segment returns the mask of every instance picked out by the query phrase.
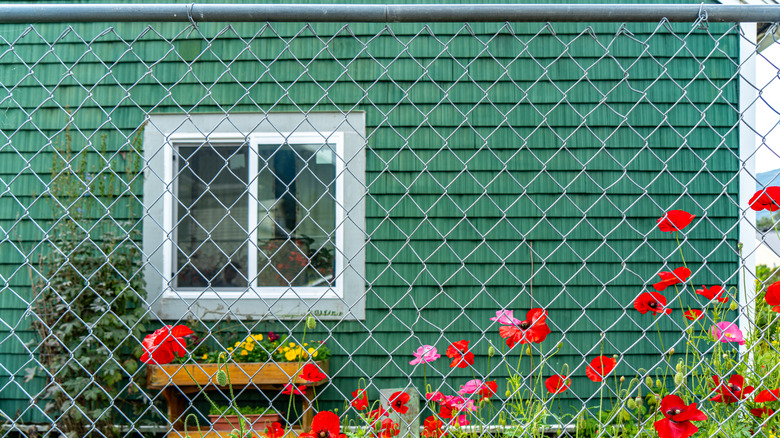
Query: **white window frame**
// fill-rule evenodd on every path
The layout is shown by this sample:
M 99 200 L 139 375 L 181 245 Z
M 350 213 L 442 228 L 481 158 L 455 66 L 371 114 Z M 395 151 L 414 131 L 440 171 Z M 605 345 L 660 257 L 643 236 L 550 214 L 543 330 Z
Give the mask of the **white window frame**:
M 364 241 L 355 238 L 358 232 L 365 234 L 365 138 L 363 113 L 293 115 L 288 113 L 275 115 L 243 114 L 229 117 L 231 124 L 221 123 L 228 115 L 152 115 L 146 127 L 144 137 L 144 151 L 147 164 L 144 183 L 144 252 L 147 256 L 146 277 L 149 303 L 153 315 L 162 320 L 179 319 L 193 317 L 209 320 L 229 318 L 244 319 L 298 319 L 310 312 L 321 319 L 365 319 L 365 270 Z M 259 145 L 331 144 L 334 150 L 336 209 L 334 265 L 334 286 L 263 286 L 258 284 L 257 265 L 259 253 L 258 175 L 260 160 Z M 204 288 L 174 287 L 176 243 L 176 165 L 174 158 L 178 144 L 206 143 L 244 143 L 249 147 L 247 167 L 249 185 L 247 190 L 250 204 L 248 211 L 247 262 L 248 286 L 239 288 L 211 287 Z M 268 122 L 269 128 L 257 123 L 259 117 Z M 280 131 L 278 127 L 290 127 L 294 129 Z M 308 123 L 305 130 L 302 121 Z
M 176 168 L 173 157 L 176 153 L 177 143 L 246 143 L 248 147 L 248 191 L 250 204 L 247 221 L 249 232 L 247 254 L 247 276 L 249 280 L 249 290 L 264 298 L 275 299 L 281 298 L 292 289 L 300 298 L 343 298 L 343 276 L 335 275 L 335 286 L 310 287 L 300 286 L 265 286 L 258 284 L 258 272 L 257 267 L 259 247 L 258 234 L 258 199 L 259 145 L 279 145 L 284 143 L 295 145 L 326 143 L 335 145 L 336 197 L 335 219 L 336 249 L 334 258 L 336 274 L 344 271 L 344 261 L 343 252 L 337 250 L 344 247 L 343 231 L 344 216 L 344 137 L 342 133 L 334 132 L 324 133 L 308 132 L 306 133 L 253 133 L 246 137 L 239 134 L 218 134 L 210 135 L 176 134 L 170 135 L 164 146 L 165 185 L 169 185 L 177 191 L 173 175 Z M 165 281 L 169 286 L 162 294 L 167 295 L 175 294 L 186 299 L 211 299 L 222 298 L 237 299 L 245 295 L 247 291 L 237 291 L 233 288 L 215 288 L 205 291 L 190 287 L 182 288 L 174 288 L 174 240 L 168 239 L 163 244 Z M 175 238 L 173 225 L 175 218 L 174 193 L 170 191 L 164 194 L 165 213 L 164 220 L 164 230 Z

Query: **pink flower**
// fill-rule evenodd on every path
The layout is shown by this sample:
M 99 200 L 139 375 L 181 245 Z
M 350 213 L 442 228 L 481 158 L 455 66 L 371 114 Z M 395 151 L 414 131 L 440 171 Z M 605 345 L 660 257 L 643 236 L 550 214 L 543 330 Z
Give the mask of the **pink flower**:
M 507 325 L 519 325 L 522 321 L 518 319 L 513 317 L 513 310 L 500 310 L 496 312 L 496 317 L 489 319 L 492 321 L 496 321 L 500 324 Z
M 475 380 L 471 380 L 462 385 L 458 393 L 463 396 L 476 393 L 480 389 L 483 384 L 482 380 L 476 379 Z
M 430 345 L 423 345 L 416 350 L 413 354 L 416 358 L 409 362 L 412 365 L 431 362 L 441 357 L 437 352 L 436 348 Z
M 477 407 L 472 399 L 467 400 L 462 397 L 456 396 L 444 396 L 444 404 L 447 404 L 453 407 L 459 411 L 467 410 L 473 412 L 477 410 Z
M 470 423 L 467 418 L 466 415 L 460 415 L 456 417 L 458 418 L 453 418 L 452 420 L 452 424 L 461 427 L 469 425 Z
M 425 396 L 428 400 L 433 402 L 442 403 L 445 399 L 445 397 L 441 392 L 438 391 L 431 393 L 426 393 Z
M 744 345 L 746 342 L 743 334 L 737 325 L 729 322 L 720 322 L 711 328 L 711 334 L 715 337 L 717 341 L 724 342 L 736 342 L 740 345 Z

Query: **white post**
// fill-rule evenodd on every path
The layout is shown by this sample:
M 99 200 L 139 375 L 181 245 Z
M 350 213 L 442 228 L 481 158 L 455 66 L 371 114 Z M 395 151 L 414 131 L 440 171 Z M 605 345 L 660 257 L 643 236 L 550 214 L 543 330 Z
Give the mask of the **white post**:
M 739 150 L 741 166 L 739 178 L 739 205 L 740 211 L 739 240 L 742 245 L 740 271 L 738 275 L 740 312 L 739 317 L 739 325 L 745 334 L 752 332 L 755 326 L 755 288 L 756 214 L 748 205 L 749 198 L 756 192 L 755 171 L 756 135 L 756 108 L 757 100 L 756 77 L 756 34 L 757 28 L 755 23 L 741 23 L 740 51 L 739 108 L 740 113 L 739 134 Z M 741 357 L 749 353 L 743 345 L 740 349 Z

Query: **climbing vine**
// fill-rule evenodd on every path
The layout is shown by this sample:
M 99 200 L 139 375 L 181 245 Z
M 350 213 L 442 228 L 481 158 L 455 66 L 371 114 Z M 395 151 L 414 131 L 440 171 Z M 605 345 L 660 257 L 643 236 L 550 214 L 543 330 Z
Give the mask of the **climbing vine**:
M 33 298 L 31 308 L 35 317 L 32 327 L 39 335 L 33 347 L 40 363 L 39 371 L 46 379 L 44 412 L 49 415 L 60 432 L 70 437 L 111 437 L 121 435 L 114 425 L 128 422 L 139 387 L 133 381 L 141 351 L 139 339 L 143 339 L 145 311 L 143 304 L 145 295 L 140 244 L 142 127 L 123 148 L 109 150 L 106 135 L 101 136 L 99 149 L 87 146 L 74 150 L 72 134 L 66 130 L 63 141 L 55 148 L 47 199 L 51 202 L 53 223 L 40 253 L 37 271 L 31 268 Z

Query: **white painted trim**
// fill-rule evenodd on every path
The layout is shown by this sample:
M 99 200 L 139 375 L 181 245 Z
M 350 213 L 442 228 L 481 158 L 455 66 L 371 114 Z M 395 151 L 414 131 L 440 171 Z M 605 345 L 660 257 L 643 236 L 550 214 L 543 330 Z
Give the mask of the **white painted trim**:
M 757 91 L 755 87 L 756 81 L 756 23 L 741 23 L 740 50 L 739 109 L 740 113 L 739 134 L 739 150 L 741 166 L 739 177 L 739 205 L 740 211 L 739 240 L 742 245 L 741 263 L 738 281 L 740 310 L 739 317 L 739 325 L 745 334 L 752 332 L 754 327 L 755 315 L 754 305 L 756 297 L 755 288 L 756 214 L 748 205 L 749 198 L 755 193 L 756 184 L 755 180 L 756 124 L 756 109 Z M 743 355 L 747 353 L 745 346 L 741 346 L 739 352 Z
M 253 133 L 249 135 L 216 133 L 206 135 L 198 134 L 171 134 L 165 146 L 165 167 L 164 180 L 167 188 L 164 200 L 165 215 L 164 228 L 167 238 L 164 245 L 165 284 L 163 288 L 163 298 L 196 299 L 233 299 L 246 298 L 247 294 L 266 299 L 293 298 L 303 299 L 344 298 L 344 225 L 344 176 L 345 172 L 344 149 L 344 134 L 340 132 L 319 133 L 315 132 L 297 132 L 295 133 Z M 259 285 L 257 280 L 258 218 L 257 203 L 258 197 L 259 145 L 278 145 L 285 142 L 291 145 L 315 144 L 324 142 L 335 145 L 336 202 L 335 217 L 336 248 L 334 256 L 336 264 L 335 269 L 335 287 L 264 287 Z M 173 155 L 177 142 L 211 142 L 248 141 L 248 170 L 249 178 L 248 195 L 248 225 L 247 272 L 249 280 L 249 290 L 237 290 L 233 288 L 211 288 L 207 290 L 191 288 L 174 288 L 172 282 L 173 264 L 173 243 L 175 239 L 173 235 L 173 192 L 174 188 L 173 167 Z
M 162 149 L 163 159 L 163 181 L 165 187 L 163 197 L 163 228 L 164 232 L 162 286 L 163 293 L 170 293 L 173 289 L 173 267 L 172 263 L 173 255 L 173 246 L 174 238 L 172 234 L 173 226 L 173 203 L 174 199 L 173 174 L 173 145 L 169 142 L 165 142 Z

